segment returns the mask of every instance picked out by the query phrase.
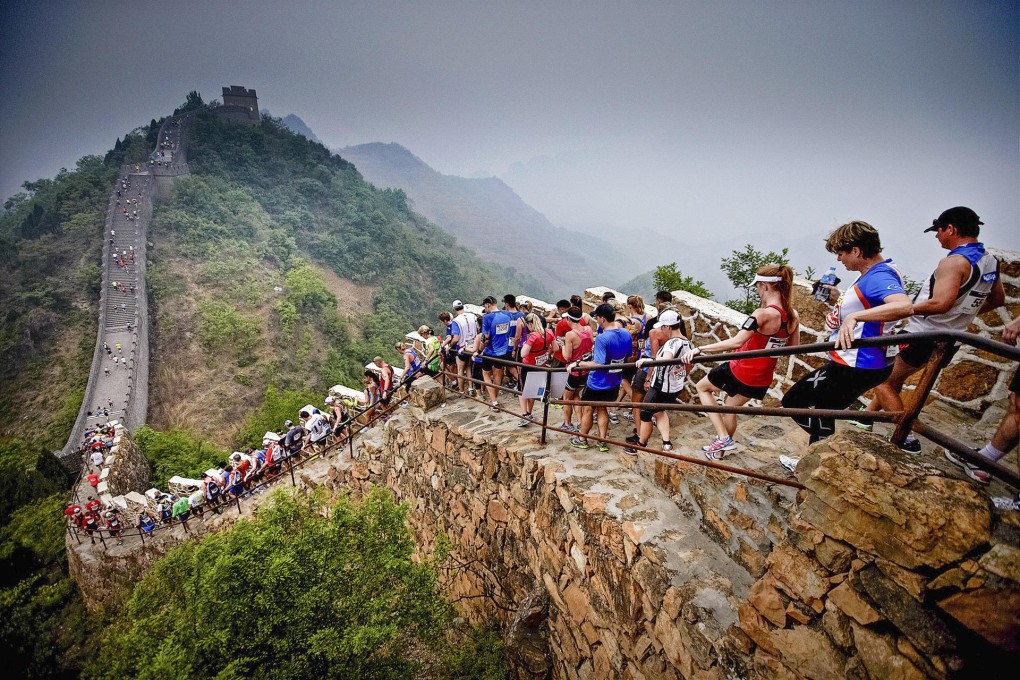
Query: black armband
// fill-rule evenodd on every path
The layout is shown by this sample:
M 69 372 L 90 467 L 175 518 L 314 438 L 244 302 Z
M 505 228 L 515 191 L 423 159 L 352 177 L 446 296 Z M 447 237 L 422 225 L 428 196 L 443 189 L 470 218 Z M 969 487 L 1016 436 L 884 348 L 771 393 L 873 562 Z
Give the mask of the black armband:
M 757 331 L 758 325 L 757 319 L 753 316 L 749 316 L 742 326 L 741 328 L 742 330 Z

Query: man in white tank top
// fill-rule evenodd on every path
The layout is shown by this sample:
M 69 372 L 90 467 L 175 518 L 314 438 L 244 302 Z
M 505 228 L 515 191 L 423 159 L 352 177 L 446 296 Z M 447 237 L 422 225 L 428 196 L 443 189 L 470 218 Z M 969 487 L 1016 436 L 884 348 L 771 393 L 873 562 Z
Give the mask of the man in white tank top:
M 1001 306 L 1006 298 L 998 271 L 998 262 L 977 239 L 982 222 L 974 211 L 967 207 L 959 206 L 944 211 L 925 232 L 934 232 L 942 248 L 951 251 L 938 264 L 935 270 L 914 298 L 912 312 L 905 329 L 906 334 L 944 330 L 966 330 L 975 316 Z M 875 389 L 876 397 L 868 407 L 869 411 L 887 410 L 892 411 L 903 409 L 900 393 L 905 380 L 924 366 L 934 351 L 935 341 L 927 340 L 901 345 L 889 378 Z M 914 437 L 908 437 L 902 448 L 911 453 L 920 452 L 920 444 Z M 951 353 L 943 360 L 947 364 Z

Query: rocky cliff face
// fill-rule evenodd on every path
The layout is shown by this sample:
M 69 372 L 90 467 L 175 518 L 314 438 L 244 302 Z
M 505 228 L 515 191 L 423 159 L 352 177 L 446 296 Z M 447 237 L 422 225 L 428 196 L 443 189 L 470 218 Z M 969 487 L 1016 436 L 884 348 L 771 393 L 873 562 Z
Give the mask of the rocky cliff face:
M 945 678 L 961 674 L 971 677 L 1015 662 L 1020 651 L 1020 524 L 1015 513 L 997 512 L 984 495 L 968 482 L 945 477 L 936 469 L 903 455 L 894 447 L 868 434 L 847 432 L 813 446 L 797 468 L 797 478 L 806 485 L 790 524 L 789 540 L 768 557 L 768 571 L 754 585 L 747 603 L 740 608 L 740 626 L 755 643 L 753 669 L 761 676 L 836 678 Z

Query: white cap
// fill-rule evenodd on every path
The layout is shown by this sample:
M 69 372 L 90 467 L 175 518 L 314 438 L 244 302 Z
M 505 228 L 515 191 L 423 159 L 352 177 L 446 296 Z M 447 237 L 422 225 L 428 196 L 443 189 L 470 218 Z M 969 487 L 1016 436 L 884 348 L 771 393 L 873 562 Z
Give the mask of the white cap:
M 462 309 L 464 308 L 464 304 L 461 300 L 457 299 L 453 301 L 452 306 L 455 309 Z
M 680 318 L 676 311 L 672 310 L 666 310 L 659 315 L 659 321 L 652 328 L 659 328 L 663 326 L 672 326 L 680 323 Z

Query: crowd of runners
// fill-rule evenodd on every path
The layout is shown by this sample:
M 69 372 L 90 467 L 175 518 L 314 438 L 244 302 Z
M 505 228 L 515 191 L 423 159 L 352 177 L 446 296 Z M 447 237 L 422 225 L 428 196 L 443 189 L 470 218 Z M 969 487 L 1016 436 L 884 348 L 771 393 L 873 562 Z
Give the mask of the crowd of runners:
M 493 412 L 509 410 L 498 401 L 502 390 L 517 394 L 521 427 L 531 426 L 537 391 L 527 389 L 531 373 L 543 384 L 547 375 L 537 367 L 564 368 L 561 430 L 570 433 L 571 447 L 609 451 L 609 429 L 623 418 L 634 423 L 624 451 L 633 455 L 658 431 L 661 451 L 672 451 L 669 411 L 659 406 L 680 401 L 695 356 L 790 346 L 800 343 L 800 317 L 792 303 L 793 270 L 776 264 L 760 267 L 753 282 L 761 303 L 732 338 L 695 347 L 670 291 L 657 292 L 652 308 L 637 294 L 618 301 L 611 292 L 587 313 L 578 294 L 558 301 L 553 309 L 542 311 L 512 295 L 484 298 L 479 308 L 457 300 L 438 316 L 441 334 L 424 324 L 395 345 L 401 361 L 393 367 L 379 355 L 366 365 L 360 389 L 335 386 L 321 408 L 308 404 L 276 432 L 267 432 L 260 447 L 232 453 L 228 459 L 196 480 L 177 479 L 169 493 L 151 489 L 131 523 L 145 533 L 162 524 L 183 523 L 259 492 L 265 480 L 281 475 L 284 463 L 347 440 L 357 422 L 367 426 L 388 420 L 396 397 L 416 378 L 427 375 L 440 378 L 449 390 L 486 401 Z M 823 283 L 821 296 L 832 306 L 824 322 L 836 345 L 823 365 L 801 378 L 784 394 L 782 405 L 791 408 L 847 409 L 868 390 L 875 389 L 868 410 L 903 410 L 899 394 L 906 380 L 926 364 L 935 350 L 935 341 L 909 341 L 909 333 L 942 330 L 966 330 L 975 316 L 1003 305 L 1005 297 L 996 260 L 977 239 L 982 222 L 970 208 L 956 207 L 943 212 L 928 229 L 948 252 L 912 300 L 893 261 L 883 256 L 879 232 L 867 223 L 856 221 L 841 225 L 827 237 L 826 248 L 856 279 L 844 289 Z M 764 397 L 774 381 L 777 358 L 766 357 L 719 362 L 694 386 L 701 404 L 739 406 Z M 69 520 L 91 536 L 103 522 L 110 535 L 120 540 L 123 512 L 90 496 L 84 508 L 72 503 L 67 510 Z M 1008 413 L 995 436 L 979 453 L 990 461 L 998 461 L 1018 443 L 1020 377 L 1013 375 Z M 736 415 L 709 412 L 716 436 L 701 448 L 707 459 L 719 461 L 735 449 Z M 88 431 L 82 453 L 98 469 L 114 433 L 109 427 Z M 794 417 L 813 443 L 835 432 L 833 417 Z M 853 341 L 894 333 L 905 334 L 899 346 L 854 348 Z M 987 484 L 991 477 L 982 469 L 947 451 L 946 456 L 976 482 Z M 1020 326 L 1020 317 L 1006 325 L 1002 340 L 1015 345 Z M 909 436 L 901 448 L 919 454 L 920 442 Z M 620 403 L 639 402 L 639 408 L 619 409 Z M 781 457 L 784 465 L 793 468 L 797 460 Z M 868 422 L 850 421 L 863 429 L 872 428 Z

